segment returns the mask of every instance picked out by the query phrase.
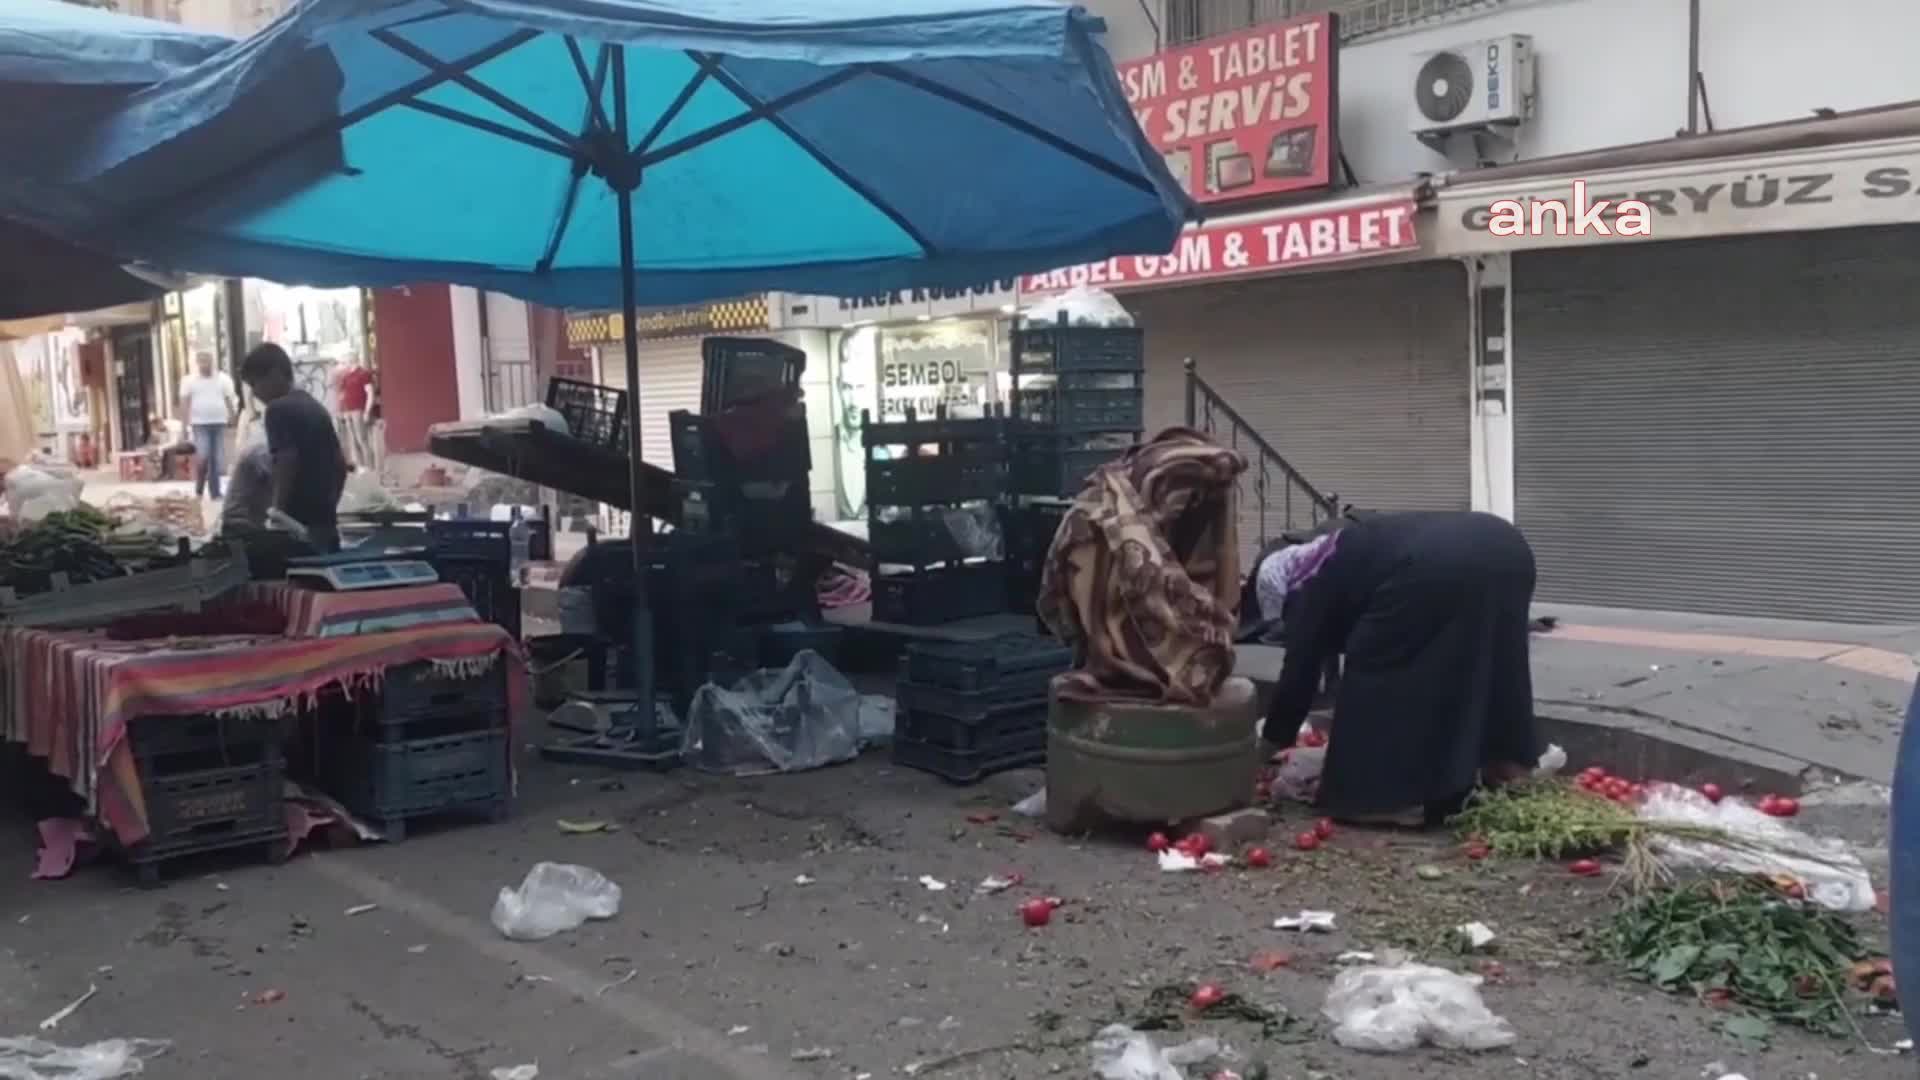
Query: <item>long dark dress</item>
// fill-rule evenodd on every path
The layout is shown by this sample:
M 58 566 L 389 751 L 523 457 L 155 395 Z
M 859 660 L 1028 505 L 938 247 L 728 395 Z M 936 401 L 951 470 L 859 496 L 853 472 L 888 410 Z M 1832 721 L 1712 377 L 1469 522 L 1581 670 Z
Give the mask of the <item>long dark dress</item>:
M 1287 599 L 1284 622 L 1285 660 L 1265 727 L 1279 741 L 1288 741 L 1305 718 L 1327 659 L 1344 653 L 1344 672 L 1335 699 L 1331 740 L 1320 786 L 1321 805 L 1335 815 L 1364 816 L 1446 806 L 1470 791 L 1482 766 L 1495 762 L 1532 763 L 1540 753 L 1533 715 L 1528 626 L 1536 569 L 1531 549 L 1517 529 L 1501 518 L 1482 513 L 1426 512 L 1381 515 L 1358 520 L 1341 530 L 1335 549 L 1318 572 Z

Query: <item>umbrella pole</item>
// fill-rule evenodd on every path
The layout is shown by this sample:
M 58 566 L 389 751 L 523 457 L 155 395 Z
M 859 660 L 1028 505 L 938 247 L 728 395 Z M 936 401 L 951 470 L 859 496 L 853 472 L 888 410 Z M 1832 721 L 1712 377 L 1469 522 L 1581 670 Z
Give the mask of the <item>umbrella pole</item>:
M 637 338 L 631 191 L 622 189 L 617 194 L 623 317 L 623 343 L 628 397 L 630 536 L 634 566 L 634 596 L 632 638 L 635 669 L 635 697 L 639 712 L 638 730 L 642 738 L 658 737 L 654 687 L 654 630 L 647 579 L 649 561 L 647 551 L 651 525 L 643 490 L 641 418 L 641 389 Z

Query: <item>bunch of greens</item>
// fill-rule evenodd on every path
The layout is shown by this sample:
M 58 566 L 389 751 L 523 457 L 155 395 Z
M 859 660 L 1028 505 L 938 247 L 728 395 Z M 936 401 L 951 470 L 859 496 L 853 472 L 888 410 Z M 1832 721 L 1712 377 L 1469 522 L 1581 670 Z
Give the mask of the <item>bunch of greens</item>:
M 1723 1025 L 1728 1034 L 1751 1039 L 1764 1039 L 1773 1021 L 1840 1038 L 1859 1034 L 1847 999 L 1849 966 L 1868 955 L 1852 926 L 1839 916 L 1783 897 L 1765 884 L 1751 880 L 1713 880 L 1650 892 L 1622 908 L 1592 944 L 1597 954 L 1664 992 L 1691 994 L 1712 1005 L 1734 1010 Z
M 1451 824 L 1462 835 L 1484 843 L 1493 855 L 1545 859 L 1583 857 L 1624 849 L 1643 833 L 1647 826 L 1629 808 L 1556 780 L 1523 783 L 1478 791 Z

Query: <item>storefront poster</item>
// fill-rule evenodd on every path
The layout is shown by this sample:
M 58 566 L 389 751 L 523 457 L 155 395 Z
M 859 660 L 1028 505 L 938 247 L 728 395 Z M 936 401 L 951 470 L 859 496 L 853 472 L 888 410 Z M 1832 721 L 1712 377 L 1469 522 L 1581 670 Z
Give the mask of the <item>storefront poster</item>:
M 883 331 L 880 338 L 877 383 L 880 418 L 887 421 L 904 420 L 909 409 L 921 417 L 932 416 L 942 405 L 955 415 L 978 415 L 990 395 L 988 380 L 994 364 L 993 342 L 984 325 L 974 324 Z
M 1211 38 L 1116 66 L 1134 115 L 1175 176 L 1198 202 L 1212 203 L 1328 186 L 1337 155 L 1336 132 L 1337 42 L 1335 16 L 1323 13 Z
M 1438 192 L 1434 239 L 1437 253 L 1448 256 L 1641 240 L 1677 239 L 1920 222 L 1920 140 L 1906 139 L 1826 147 L 1739 159 L 1677 163 L 1494 183 L 1465 184 Z M 1501 235 L 1490 228 L 1496 206 L 1517 203 L 1525 219 L 1571 223 L 1564 229 L 1530 227 Z M 1622 231 L 1616 209 L 1628 199 L 1644 206 L 1649 223 L 1644 236 Z M 1540 204 L 1560 204 L 1564 213 L 1539 214 Z
M 1173 251 L 1163 255 L 1125 256 L 1029 276 L 1022 281 L 1023 295 L 1054 293 L 1081 286 L 1111 289 L 1170 284 L 1288 270 L 1419 249 L 1415 200 L 1409 198 L 1268 215 L 1248 220 L 1191 228 L 1182 233 Z

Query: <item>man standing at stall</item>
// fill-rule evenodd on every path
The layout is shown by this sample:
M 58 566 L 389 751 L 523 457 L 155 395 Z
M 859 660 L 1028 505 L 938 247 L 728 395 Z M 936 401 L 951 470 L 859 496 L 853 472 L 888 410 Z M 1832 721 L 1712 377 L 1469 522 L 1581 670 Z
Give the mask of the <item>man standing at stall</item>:
M 182 415 L 188 426 L 196 456 L 194 481 L 196 497 L 208 494 L 216 502 L 221 500 L 226 432 L 233 418 L 238 399 L 233 382 L 226 373 L 215 371 L 213 353 L 201 351 L 195 355 L 196 372 L 180 382 L 180 400 Z
M 293 385 L 292 360 L 280 346 L 269 343 L 258 346 L 247 355 L 240 370 L 243 381 L 266 406 L 264 422 L 272 464 L 272 509 L 290 518 L 302 528 L 313 545 L 324 553 L 338 550 L 337 508 L 350 466 L 344 454 L 331 416 L 323 405 Z

